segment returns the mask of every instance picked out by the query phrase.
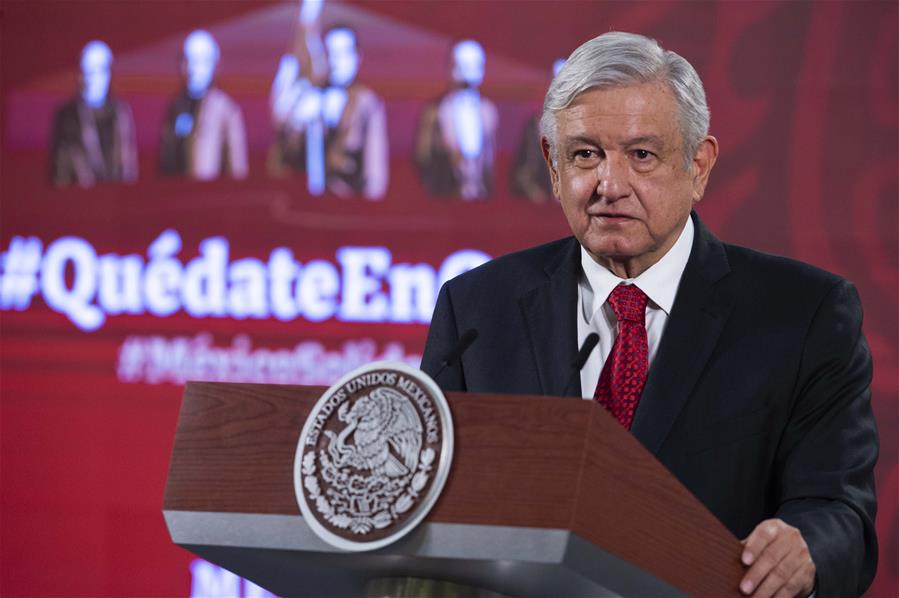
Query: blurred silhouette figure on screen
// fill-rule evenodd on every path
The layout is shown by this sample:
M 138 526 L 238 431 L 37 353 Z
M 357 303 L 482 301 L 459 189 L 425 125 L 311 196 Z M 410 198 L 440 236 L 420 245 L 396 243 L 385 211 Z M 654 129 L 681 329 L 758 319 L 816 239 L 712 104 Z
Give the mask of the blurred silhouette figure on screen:
M 79 85 L 79 92 L 56 111 L 52 130 L 50 174 L 51 181 L 58 186 L 78 185 L 82 187 L 90 187 L 99 182 L 134 182 L 138 175 L 137 152 L 133 117 L 129 106 L 109 93 L 113 55 L 108 45 L 101 41 L 94 40 L 85 45 L 81 53 Z
M 499 117 L 494 103 L 480 94 L 479 88 L 484 78 L 485 66 L 485 54 L 481 45 L 473 40 L 462 40 L 452 48 L 452 88 L 436 101 L 426 108 L 419 122 L 415 146 L 415 160 L 419 175 L 428 191 L 434 196 L 456 196 L 468 200 L 486 199 L 492 191 L 496 132 Z
M 514 195 L 529 199 L 535 203 L 544 203 L 553 198 L 550 176 L 540 148 L 540 114 L 536 114 L 526 122 L 512 168 L 511 187 Z M 553 78 L 565 63 L 565 59 L 557 59 L 553 64 Z
M 325 187 L 323 129 L 320 117 L 321 111 L 321 88 L 327 80 L 328 65 L 321 34 L 320 21 L 323 0 L 300 0 L 293 51 L 282 55 L 272 86 L 269 100 L 270 110 L 277 139 L 269 152 L 268 169 L 273 176 L 283 176 L 291 171 L 308 173 L 308 191 L 314 195 L 323 194 Z
M 354 31 L 346 26 L 329 30 L 325 37 L 329 68 L 329 84 L 323 91 L 322 116 L 325 127 L 325 158 L 328 188 L 339 195 L 362 195 L 369 199 L 380 199 L 386 191 L 389 170 L 386 119 L 383 102 L 371 89 L 355 82 L 360 60 Z
M 219 46 L 211 34 L 203 30 L 196 30 L 189 34 L 184 43 L 181 64 L 184 87 L 169 105 L 163 126 L 160 156 L 160 171 L 166 175 L 185 176 L 201 180 L 211 180 L 227 174 L 234 178 L 245 178 L 248 172 L 246 136 L 243 118 L 240 108 L 229 96 L 214 85 L 214 75 L 220 56 Z
M 296 53 L 283 56 L 272 87 L 271 108 L 278 139 L 270 160 L 270 171 L 278 175 L 288 170 L 306 173 L 308 191 L 315 196 L 323 193 L 325 188 L 340 196 L 363 196 L 369 199 L 381 199 L 386 191 L 389 171 L 386 119 L 383 102 L 371 89 L 356 82 L 361 57 L 358 50 L 356 32 L 349 27 L 341 26 L 330 29 L 324 37 L 326 71 L 321 77 L 315 52 L 318 12 L 307 8 L 311 5 L 308 0 L 301 5 Z

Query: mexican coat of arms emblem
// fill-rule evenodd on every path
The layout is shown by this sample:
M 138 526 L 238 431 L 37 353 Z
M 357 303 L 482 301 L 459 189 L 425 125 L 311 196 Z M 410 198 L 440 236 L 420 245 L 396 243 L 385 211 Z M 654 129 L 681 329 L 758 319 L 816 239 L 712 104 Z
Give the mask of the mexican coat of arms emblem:
M 336 547 L 354 551 L 371 550 L 390 544 L 409 532 L 423 519 L 436 501 L 447 477 L 453 449 L 452 420 L 448 405 L 438 386 L 426 374 L 401 363 L 377 361 L 345 376 L 326 391 L 310 412 L 300 436 L 294 464 L 294 487 L 303 517 L 314 532 L 323 540 Z

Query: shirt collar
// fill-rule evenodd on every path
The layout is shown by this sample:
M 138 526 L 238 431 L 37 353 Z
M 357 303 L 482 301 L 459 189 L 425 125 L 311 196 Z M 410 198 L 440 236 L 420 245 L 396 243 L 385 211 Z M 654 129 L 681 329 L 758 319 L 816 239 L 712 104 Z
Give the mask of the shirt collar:
M 662 310 L 669 316 L 673 305 L 679 282 L 690 256 L 694 234 L 693 218 L 688 218 L 685 225 L 676 242 L 662 258 L 634 279 L 621 279 L 595 261 L 585 249 L 581 246 L 581 264 L 584 275 L 580 284 L 582 299 L 582 315 L 588 324 L 607 300 L 613 289 L 620 283 L 635 284 L 647 295 L 654 306 Z

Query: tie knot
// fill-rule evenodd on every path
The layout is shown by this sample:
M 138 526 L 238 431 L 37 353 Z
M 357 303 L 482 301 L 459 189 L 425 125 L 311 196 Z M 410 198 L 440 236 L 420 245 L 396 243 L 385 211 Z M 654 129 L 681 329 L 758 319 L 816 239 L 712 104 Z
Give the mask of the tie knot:
M 608 300 L 616 316 L 619 321 L 633 321 L 641 323 L 645 323 L 645 311 L 648 300 L 648 296 L 635 285 L 628 285 L 620 284 L 611 293 Z

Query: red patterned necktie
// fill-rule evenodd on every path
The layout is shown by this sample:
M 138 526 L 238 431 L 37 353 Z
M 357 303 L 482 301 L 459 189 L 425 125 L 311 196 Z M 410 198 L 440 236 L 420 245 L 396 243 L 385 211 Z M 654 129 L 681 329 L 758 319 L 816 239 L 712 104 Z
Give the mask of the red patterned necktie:
M 600 376 L 594 396 L 625 428 L 630 429 L 637 404 L 647 379 L 648 365 L 648 344 L 645 323 L 645 311 L 648 298 L 637 286 L 620 284 L 611 293 L 608 300 L 618 320 L 618 333 Z

